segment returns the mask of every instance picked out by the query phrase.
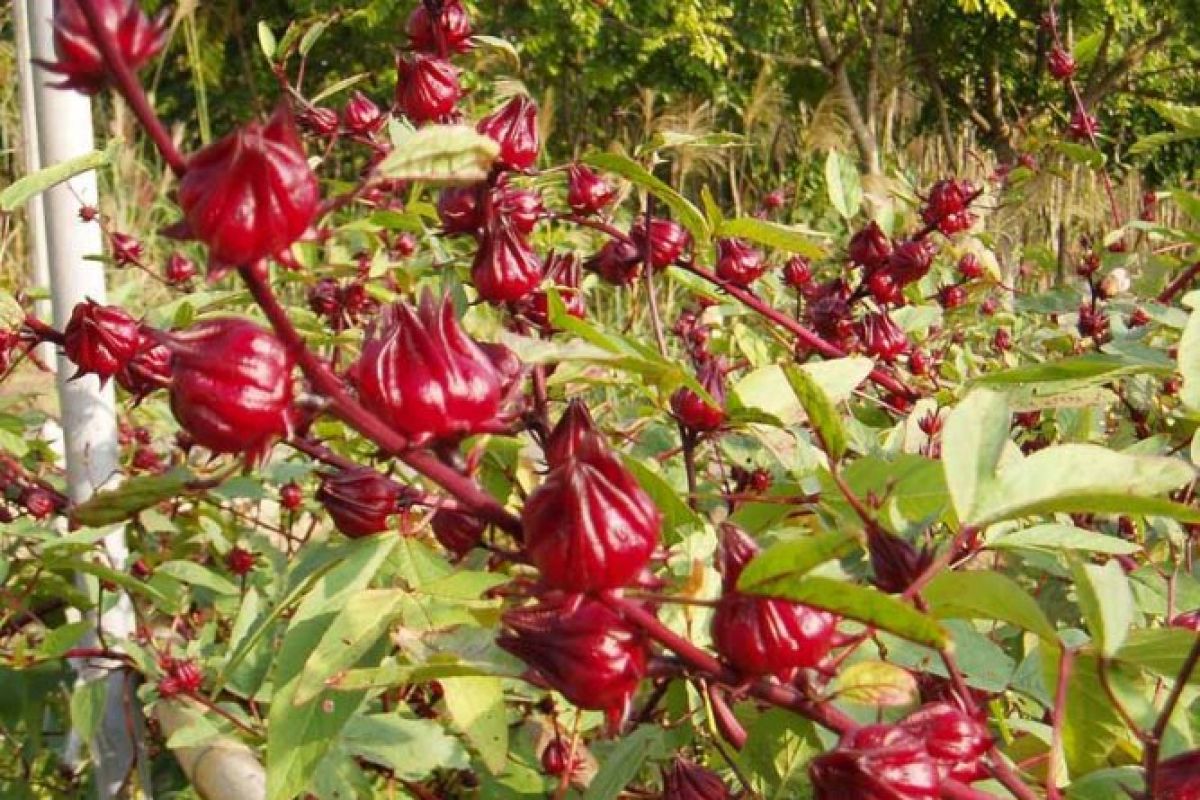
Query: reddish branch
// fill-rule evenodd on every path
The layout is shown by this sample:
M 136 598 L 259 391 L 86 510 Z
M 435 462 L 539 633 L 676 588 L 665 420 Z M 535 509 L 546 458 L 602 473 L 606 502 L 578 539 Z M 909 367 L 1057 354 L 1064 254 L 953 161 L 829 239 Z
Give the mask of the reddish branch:
M 1187 288 L 1200 272 L 1200 261 L 1197 261 L 1187 268 L 1168 285 L 1159 295 L 1157 299 L 1159 303 L 1169 303 L 1186 288 Z

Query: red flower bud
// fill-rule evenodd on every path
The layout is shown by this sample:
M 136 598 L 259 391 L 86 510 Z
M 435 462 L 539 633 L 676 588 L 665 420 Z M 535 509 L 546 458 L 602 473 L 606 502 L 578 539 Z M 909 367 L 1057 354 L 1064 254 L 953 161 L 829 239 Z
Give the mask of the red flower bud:
M 502 378 L 491 359 L 458 325 L 452 304 L 446 299 L 436 302 L 430 293 L 423 294 L 418 310 L 403 302 L 384 310 L 371 331 L 355 369 L 355 379 L 363 404 L 398 431 L 415 440 L 451 439 L 471 434 L 497 419 L 503 395 Z
M 719 654 L 739 671 L 748 676 L 787 674 L 797 669 L 814 667 L 824 659 L 833 645 L 837 618 L 830 613 L 797 603 L 742 594 L 735 588 L 743 567 L 760 551 L 757 544 L 744 532 L 735 526 L 726 523 L 721 529 L 721 561 L 724 589 L 712 621 L 713 643 Z
M 821 287 L 807 305 L 805 310 L 806 316 L 812 326 L 822 337 L 835 342 L 844 342 L 853 331 L 850 319 L 850 309 L 847 293 L 843 291 L 845 285 L 840 281 L 831 281 Z
M 888 269 L 897 282 L 903 285 L 915 282 L 924 277 L 932 266 L 934 251 L 932 243 L 927 240 L 908 239 L 896 246 L 888 261 Z
M 931 188 L 928 199 L 922 211 L 922 217 L 927 224 L 936 228 L 945 235 L 949 236 L 967 229 L 973 224 L 974 217 L 968 210 L 975 192 L 971 182 L 952 179 L 944 179 L 935 183 Z
M 808 767 L 815 791 L 814 800 L 936 800 L 940 797 L 940 779 L 937 766 L 927 752 L 921 740 L 903 728 L 890 725 L 870 725 L 845 734 L 836 749 L 813 760 Z
M 319 198 L 317 181 L 304 154 L 303 148 L 287 107 L 282 105 L 265 126 L 254 122 L 192 155 L 178 193 L 189 233 L 208 245 L 212 257 L 221 264 L 239 266 L 251 264 L 287 248 L 305 232 L 316 214 Z
M 443 58 L 419 54 L 398 61 L 398 83 L 396 89 L 396 105 L 412 121 L 418 124 L 440 120 L 452 113 L 463 93 L 460 85 L 458 68 Z
M 580 263 L 574 255 L 566 255 L 554 254 L 546 271 L 547 277 L 554 281 L 556 290 L 565 307 L 567 313 L 579 319 L 586 318 L 586 303 L 580 285 L 582 277 Z M 524 314 L 532 323 L 550 332 L 554 332 L 549 320 L 549 301 L 546 291 L 538 291 L 531 296 L 522 310 Z
M 783 207 L 788 199 L 787 192 L 783 189 L 776 189 L 763 196 L 762 203 L 762 208 L 769 212 L 777 211 Z
M 37 487 L 28 487 L 20 494 L 19 505 L 23 506 L 29 515 L 37 520 L 44 520 L 54 513 L 59 504 L 50 492 Z
M 369 136 L 378 130 L 386 121 L 381 109 L 368 97 L 360 91 L 355 91 L 343 110 L 342 117 L 342 125 L 352 134 L 362 136 Z
M 537 107 L 533 100 L 524 95 L 517 95 L 493 113 L 480 121 L 477 126 L 478 132 L 491 138 L 501 145 L 497 165 L 510 170 L 521 171 L 534 167 L 540 151 Z
M 503 615 L 503 623 L 509 631 L 498 637 L 498 644 L 524 661 L 533 670 L 534 676 L 561 693 L 579 708 L 605 711 L 611 723 L 619 721 L 627 715 L 632 697 L 646 670 L 646 647 L 641 633 L 630 626 L 616 613 L 597 600 L 576 596 L 531 607 L 512 610 Z
M 1189 751 L 1162 762 L 1158 765 L 1156 794 L 1153 800 L 1200 800 L 1200 750 Z
M 939 302 L 945 310 L 949 310 L 960 307 L 966 303 L 967 299 L 967 292 L 962 286 L 956 285 L 948 285 L 942 287 L 939 291 L 938 296 Z
M 984 268 L 977 256 L 972 253 L 966 253 L 960 259 L 958 263 L 958 270 L 961 276 L 967 280 L 976 280 L 982 278 L 984 274 Z
M 570 743 L 557 736 L 548 743 L 541 753 L 540 760 L 544 774 L 554 777 L 559 777 L 569 774 L 573 776 L 584 763 L 581 754 L 576 751 L 572 751 Z
M 425 3 L 419 3 L 409 15 L 405 29 L 413 49 L 445 56 L 452 52 L 465 52 L 471 48 L 470 40 L 472 29 L 469 15 L 460 0 L 446 0 L 442 5 L 441 15 L 435 22 Z
M 995 314 L 999 307 L 999 303 L 995 297 L 987 297 L 980 306 L 981 313 L 986 316 L 991 316 Z
M 973 718 L 956 706 L 946 701 L 925 706 L 907 717 L 901 723 L 901 727 L 924 742 L 926 751 L 936 764 L 943 779 L 947 778 L 964 783 L 970 783 L 984 778 L 987 774 L 979 760 L 991 748 L 993 740 L 985 725 Z
M 177 285 L 186 283 L 196 276 L 196 264 L 183 254 L 176 252 L 171 255 L 165 270 L 165 277 L 169 283 Z
M 471 271 L 472 282 L 482 299 L 494 304 L 519 301 L 530 295 L 539 285 L 543 276 L 543 265 L 539 257 L 515 229 L 505 224 L 485 236 L 476 254 Z
M 248 574 L 254 570 L 257 563 L 257 556 L 254 552 L 244 549 L 239 546 L 235 546 L 226 556 L 225 563 L 232 574 L 240 577 Z
M 698 378 L 700 383 L 717 404 L 713 405 L 707 402 L 697 393 L 685 387 L 678 389 L 671 397 L 671 408 L 677 419 L 686 427 L 693 431 L 704 432 L 715 430 L 723 424 L 726 418 L 724 407 L 724 364 L 720 358 L 712 358 L 703 363 L 699 371 Z
M 868 225 L 855 233 L 850 240 L 848 253 L 850 261 L 870 272 L 880 269 L 886 266 L 893 249 L 891 240 L 876 222 L 871 221 Z
M 657 507 L 616 455 L 599 448 L 581 451 L 552 469 L 542 484 L 529 496 L 522 513 L 525 535 L 525 550 L 547 586 L 572 592 L 580 592 L 620 588 L 632 582 L 646 565 L 659 542 L 662 517 Z
M 766 270 L 767 266 L 761 253 L 738 239 L 727 238 L 717 241 L 717 276 L 723 280 L 740 287 L 747 287 L 760 277 Z
M 729 800 L 731 795 L 727 787 L 717 774 L 685 758 L 677 757 L 670 768 L 663 773 L 664 786 L 662 800 Z
M 1002 352 L 1011 349 L 1013 343 L 1011 333 L 1006 328 L 1001 328 L 996 331 L 993 338 L 993 345 L 997 350 Z
M 1090 140 L 1098 134 L 1099 130 L 1098 122 L 1096 117 L 1078 109 L 1072 113 L 1067 132 L 1069 137 L 1076 140 Z
M 1178 614 L 1170 620 L 1170 626 L 1191 630 L 1200 633 L 1200 608 L 1191 611 Z
M 159 343 L 152 335 L 142 333 L 139 339 L 138 347 L 133 356 L 115 376 L 117 383 L 139 401 L 156 390 L 170 385 L 172 371 L 171 366 L 171 354 L 168 348 Z
M 909 368 L 913 375 L 919 376 L 923 376 L 929 373 L 931 365 L 931 358 L 927 351 L 916 349 L 911 352 L 909 356 Z
M 692 237 L 686 229 L 674 221 L 662 219 L 654 219 L 650 225 L 650 250 L 652 267 L 661 270 L 673 264 L 682 257 L 692 243 Z M 631 229 L 630 236 L 639 253 L 644 251 L 646 240 L 646 228 L 644 220 L 638 220 Z
M 88 299 L 76 305 L 63 334 L 64 338 L 63 347 L 65 355 L 78 367 L 77 375 L 96 374 L 103 383 L 121 371 L 137 353 L 141 339 L 139 323 L 120 308 L 113 306 L 102 306 Z
M 339 121 L 337 112 L 331 108 L 318 106 L 311 106 L 301 111 L 297 116 L 297 122 L 301 129 L 312 135 L 323 138 L 332 136 L 338 131 Z
M 1050 52 L 1047 64 L 1049 73 L 1056 79 L 1062 81 L 1068 80 L 1074 76 L 1076 69 L 1076 63 L 1071 53 L 1067 51 L 1059 45 L 1055 45 Z
M 795 256 L 788 261 L 783 270 L 783 280 L 786 285 L 799 291 L 811 283 L 813 276 L 811 265 L 808 260 L 800 256 Z
M 582 164 L 573 164 L 568 169 L 568 204 L 574 212 L 582 216 L 589 216 L 598 213 L 610 205 L 616 200 L 618 193 L 617 188 L 594 171 Z
M 120 232 L 114 232 L 109 236 L 110 245 L 112 249 L 114 262 L 119 267 L 125 267 L 138 264 L 143 256 L 144 250 L 142 243 L 136 237 Z
M 283 509 L 290 511 L 294 511 L 298 509 L 303 505 L 304 499 L 304 493 L 300 486 L 293 482 L 284 485 L 280 490 L 280 504 Z
M 402 497 L 400 487 L 392 481 L 369 468 L 364 467 L 325 475 L 316 496 L 342 534 L 353 539 L 365 537 L 389 530 L 388 518 L 400 509 Z
M 458 188 L 444 189 L 439 197 L 437 209 L 444 232 L 448 234 L 461 234 L 476 233 L 484 223 L 480 201 L 480 186 L 469 186 Z
M 874 526 L 870 526 L 867 531 L 870 559 L 874 575 L 873 584 L 886 593 L 899 593 L 907 590 L 932 562 L 933 558 L 932 552 L 926 548 L 918 549 L 907 540 Z M 935 420 L 941 419 L 935 416 Z
M 275 437 L 284 435 L 290 426 L 293 389 L 291 377 L 294 361 L 288 350 L 275 336 L 250 321 L 234 318 L 217 318 L 198 323 L 182 333 L 171 335 L 166 344 L 172 355 L 170 398 L 171 409 L 177 421 L 196 443 L 216 453 L 260 453 Z
M 636 279 L 641 263 L 641 251 L 638 245 L 630 241 L 611 239 L 603 246 L 599 252 L 585 263 L 586 268 L 595 272 L 608 283 L 619 286 L 628 285 Z
M 496 191 L 493 201 L 493 208 L 503 222 L 507 222 L 518 234 L 527 235 L 532 233 L 537 224 L 547 213 L 541 194 L 536 191 L 517 188 L 506 183 Z
M 894 361 L 909 349 L 909 342 L 906 335 L 887 313 L 873 313 L 864 318 L 860 324 L 859 337 L 867 354 L 889 363 Z
M 41 65 L 65 78 L 57 87 L 73 89 L 86 94 L 95 94 L 106 84 L 109 72 L 87 19 L 80 8 L 79 0 L 55 0 L 53 41 L 57 62 Z M 100 19 L 101 26 L 109 35 L 125 63 L 133 70 L 139 70 L 161 51 L 166 43 L 171 11 L 165 9 L 153 20 L 147 17 L 136 0 L 98 0 L 94 4 Z
M 544 451 L 546 460 L 550 467 L 555 468 L 574 458 L 585 458 L 594 452 L 607 450 L 607 444 L 597 429 L 588 409 L 580 399 L 570 401 L 567 409 L 547 438 Z
M 901 286 L 887 269 L 881 269 L 871 273 L 867 281 L 868 288 L 876 302 L 881 305 L 900 305 L 903 300 L 903 292 Z
M 486 523 L 476 517 L 460 512 L 443 509 L 439 509 L 432 517 L 431 524 L 433 532 L 439 543 L 454 555 L 461 557 L 478 545 L 486 528 Z

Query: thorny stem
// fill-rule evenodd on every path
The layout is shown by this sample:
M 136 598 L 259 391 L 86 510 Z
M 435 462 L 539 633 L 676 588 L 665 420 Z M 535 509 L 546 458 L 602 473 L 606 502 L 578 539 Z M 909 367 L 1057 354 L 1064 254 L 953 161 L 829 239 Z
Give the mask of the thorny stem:
M 1152 730 L 1144 754 L 1143 763 L 1145 768 L 1148 797 L 1155 798 L 1159 774 L 1159 759 L 1160 747 L 1171 718 L 1190 679 L 1200 663 L 1200 636 L 1197 636 L 1190 651 Z
M 96 6 L 95 0 L 80 0 L 79 7 L 86 18 L 94 40 L 104 59 L 117 90 L 127 102 L 171 170 L 177 177 L 181 177 L 187 170 L 186 160 L 174 143 L 169 133 L 150 103 L 137 77 L 122 56 L 112 34 L 105 26 L 100 12 Z

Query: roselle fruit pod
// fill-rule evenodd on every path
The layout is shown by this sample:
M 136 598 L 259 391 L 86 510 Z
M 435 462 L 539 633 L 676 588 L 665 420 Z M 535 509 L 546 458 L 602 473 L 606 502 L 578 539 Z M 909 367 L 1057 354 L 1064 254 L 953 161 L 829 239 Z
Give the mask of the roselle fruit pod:
M 170 350 L 158 342 L 154 336 L 143 332 L 139 340 L 138 348 L 132 357 L 115 376 L 117 383 L 137 400 L 142 399 L 156 390 L 169 386 L 172 372 Z
M 582 276 L 580 261 L 572 254 L 551 253 L 546 270 L 546 277 L 552 280 L 567 313 L 579 319 L 586 318 L 586 303 L 580 287 Z M 540 328 L 549 332 L 554 331 L 549 319 L 549 301 L 546 291 L 536 291 L 528 300 L 521 310 L 524 316 Z
M 1077 140 L 1089 140 L 1097 135 L 1099 131 L 1099 125 L 1096 117 L 1081 110 L 1076 109 L 1071 116 L 1067 131 L 1070 138 Z
M 179 190 L 179 202 L 185 216 L 188 233 L 208 245 L 212 258 L 221 264 L 236 266 L 249 265 L 286 249 L 304 233 L 315 217 L 320 197 L 317 180 L 308 163 L 299 136 L 287 107 L 282 104 L 266 125 L 251 123 L 191 156 Z
M 932 563 L 933 554 L 927 549 L 918 549 L 908 541 L 876 526 L 868 526 L 867 534 L 870 559 L 874 575 L 873 584 L 881 590 L 890 593 L 899 593 L 908 589 L 916 578 Z M 933 416 L 934 424 L 940 425 L 940 416 Z M 927 426 L 921 420 L 922 431 Z
M 478 122 L 477 128 L 478 132 L 491 138 L 500 145 L 500 153 L 496 163 L 501 167 L 516 171 L 528 170 L 535 165 L 540 151 L 540 141 L 537 106 L 532 99 L 524 95 L 517 95 L 491 114 Z
M 543 276 L 543 265 L 541 260 L 521 235 L 510 226 L 503 225 L 485 236 L 476 254 L 471 271 L 472 282 L 481 297 L 488 302 L 495 304 L 516 302 L 529 296 L 539 285 Z
M 871 221 L 868 225 L 856 232 L 852 237 L 849 243 L 848 253 L 850 261 L 870 272 L 880 269 L 886 266 L 893 250 L 893 246 L 889 237 L 875 221 Z
M 642 262 L 640 248 L 633 242 L 624 240 L 610 239 L 597 254 L 584 263 L 586 268 L 597 273 L 602 279 L 611 284 L 619 286 L 628 285 L 636 279 Z
M 931 189 L 929 197 L 922 211 L 924 222 L 949 236 L 967 229 L 973 224 L 974 216 L 969 212 L 968 208 L 975 191 L 971 182 L 951 179 L 937 181 Z
M 721 548 L 720 559 L 724 590 L 712 620 L 713 642 L 718 653 L 746 676 L 785 675 L 797 669 L 814 667 L 824 659 L 833 645 L 837 619 L 833 614 L 800 604 L 743 594 L 736 589 L 737 580 L 745 566 L 759 551 L 757 544 L 742 530 L 731 524 L 723 524 L 721 528 Z
M 301 129 L 312 135 L 324 138 L 332 136 L 338 132 L 339 124 L 339 117 L 337 112 L 331 108 L 318 106 L 310 106 L 297 113 L 297 123 Z
M 174 284 L 183 284 L 195 277 L 197 271 L 195 263 L 189 258 L 180 253 L 173 253 L 169 259 L 165 271 L 165 276 L 168 282 Z
M 475 186 L 444 189 L 439 197 L 437 210 L 444 232 L 448 234 L 472 234 L 477 232 L 483 227 L 484 221 L 480 199 L 480 186 Z
M 537 224 L 547 213 L 541 194 L 537 191 L 518 188 L 505 183 L 496 190 L 493 202 L 493 208 L 502 223 L 506 223 L 520 234 L 525 235 L 532 233 Z
M 729 800 L 732 796 L 727 787 L 717 774 L 686 758 L 676 757 L 670 768 L 663 771 L 663 787 L 662 800 Z
M 725 422 L 726 416 L 724 409 L 725 392 L 724 387 L 724 362 L 718 358 L 711 358 L 704 362 L 699 371 L 698 378 L 702 386 L 716 402 L 716 405 L 710 404 L 694 391 L 685 387 L 679 389 L 671 397 L 671 408 L 677 419 L 686 427 L 694 431 L 701 432 L 716 430 Z
M 879 312 L 867 315 L 860 324 L 859 337 L 867 354 L 889 363 L 894 361 L 909 349 L 910 344 L 904 332 L 887 313 Z
M 261 453 L 274 438 L 284 435 L 289 430 L 291 419 L 293 355 L 274 335 L 248 320 L 236 318 L 218 318 L 201 322 L 180 333 L 170 335 L 164 343 L 171 354 L 170 406 L 177 421 L 194 442 L 216 453 L 249 453 L 252 457 Z
M 887 269 L 900 286 L 918 281 L 928 273 L 932 265 L 934 253 L 932 244 L 928 240 L 922 239 L 909 239 L 897 245 L 888 260 Z
M 387 531 L 389 517 L 399 511 L 402 492 L 397 484 L 369 467 L 342 471 L 324 476 L 316 497 L 328 513 L 339 531 L 348 538 L 360 538 Z
M 846 734 L 835 750 L 818 757 L 809 764 L 809 773 L 814 789 L 814 800 L 939 800 L 941 782 L 937 766 L 927 752 L 921 740 L 901 727 L 889 725 L 869 725 Z
M 766 270 L 767 266 L 761 252 L 737 239 L 725 238 L 717 241 L 717 274 L 719 278 L 737 286 L 747 287 L 760 277 Z
M 397 63 L 398 79 L 396 91 L 396 105 L 407 118 L 418 124 L 437 121 L 451 114 L 462 96 L 458 69 L 446 59 L 422 54 L 417 54 L 401 59 Z
M 964 783 L 970 783 L 985 778 L 987 773 L 981 762 L 982 757 L 992 746 L 993 740 L 985 725 L 952 703 L 943 702 L 926 705 L 901 721 L 901 726 L 925 744 L 925 749 L 938 767 L 943 779 L 949 778 Z
M 380 108 L 368 97 L 360 91 L 355 91 L 343 110 L 342 117 L 342 125 L 352 134 L 362 136 L 368 136 L 378 130 L 386 120 Z
M 681 258 L 692 244 L 691 234 L 682 226 L 672 220 L 654 219 L 650 224 L 650 247 L 651 263 L 654 268 L 660 270 L 672 265 Z M 646 239 L 646 226 L 644 220 L 639 220 L 631 229 L 630 236 L 639 253 L 644 251 Z
M 486 523 L 474 516 L 457 511 L 440 509 L 433 514 L 431 525 L 434 534 L 440 544 L 456 556 L 461 557 L 478 545 L 486 529 Z
M 80 8 L 79 0 L 54 0 L 53 41 L 57 62 L 40 65 L 64 78 L 57 88 L 73 89 L 85 94 L 95 94 L 107 83 L 109 72 L 87 19 Z M 126 65 L 136 72 L 162 51 L 166 43 L 170 17 L 170 9 L 165 9 L 152 20 L 142 10 L 137 0 L 98 0 L 94 4 L 104 30 L 109 33 Z
M 576 214 L 587 216 L 597 214 L 612 204 L 617 199 L 618 191 L 616 187 L 590 168 L 582 164 L 572 164 L 568 169 L 568 188 L 567 203 Z
M 607 444 L 597 429 L 588 409 L 582 400 L 576 399 L 570 402 L 567 409 L 547 438 L 545 446 L 545 458 L 551 468 L 559 467 L 574 458 L 584 458 L 593 453 L 607 451 Z
M 631 699 L 645 673 L 647 656 L 645 639 L 621 617 L 599 601 L 588 597 L 573 596 L 545 602 L 537 606 L 511 610 L 503 615 L 505 630 L 497 639 L 499 646 L 518 657 L 530 667 L 534 676 L 562 694 L 579 708 L 604 711 L 612 724 L 624 718 L 629 711 Z
M 1194 631 L 1200 634 L 1200 607 L 1191 611 L 1185 612 L 1178 614 L 1170 620 L 1170 626 Z
M 89 299 L 76 305 L 69 321 L 63 332 L 63 350 L 68 359 L 78 367 L 77 376 L 96 374 L 102 383 L 119 373 L 137 353 L 141 341 L 140 324 L 123 310 L 114 306 L 102 306 Z
M 586 448 L 553 468 L 539 487 L 529 496 L 522 513 L 526 553 L 547 586 L 571 592 L 581 592 L 620 588 L 633 581 L 649 561 L 660 540 L 662 517 L 657 507 L 616 455 L 598 448 Z
M 405 30 L 413 49 L 429 53 L 445 56 L 453 52 L 467 52 L 471 47 L 472 25 L 467 11 L 460 0 L 446 0 L 442 5 L 441 15 L 435 20 L 424 3 L 419 2 L 407 19 Z
M 786 263 L 783 270 L 783 282 L 791 288 L 798 290 L 804 289 L 812 282 L 813 276 L 811 264 L 808 259 L 801 256 L 795 256 Z
M 367 408 L 405 436 L 419 442 L 464 437 L 496 421 L 503 397 L 503 377 L 485 351 L 461 330 L 448 299 L 437 301 L 426 291 L 416 309 L 402 302 L 383 310 L 370 331 L 353 373 L 361 401 Z
M 1162 762 L 1158 765 L 1156 794 L 1148 800 L 1200 800 L 1200 750 L 1189 751 Z
M 1072 54 L 1056 44 L 1051 50 L 1047 62 L 1048 71 L 1056 79 L 1062 81 L 1068 80 L 1074 76 L 1076 69 L 1076 63 Z

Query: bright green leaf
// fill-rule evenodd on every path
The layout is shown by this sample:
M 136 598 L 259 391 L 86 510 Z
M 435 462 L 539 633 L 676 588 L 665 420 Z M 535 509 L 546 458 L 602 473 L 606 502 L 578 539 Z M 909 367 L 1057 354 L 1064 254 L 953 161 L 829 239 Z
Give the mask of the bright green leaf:
M 841 669 L 829 689 L 835 697 L 857 704 L 880 708 L 905 706 L 911 704 L 918 696 L 917 680 L 911 672 L 895 665 L 878 661 L 863 661 Z
M 441 680 L 445 694 L 444 698 L 450 718 L 456 727 L 463 732 L 467 739 L 478 751 L 484 763 L 493 774 L 501 773 L 506 766 L 509 744 L 508 731 L 502 682 L 498 677 L 454 677 Z
M 591 166 L 614 173 L 628 180 L 635 185 L 648 191 L 668 206 L 675 214 L 681 224 L 691 232 L 699 246 L 710 241 L 712 233 L 704 214 L 692 203 L 648 171 L 637 162 L 623 155 L 615 153 L 596 153 L 586 157 L 583 161 Z
M 438 185 L 467 185 L 484 180 L 499 153 L 499 145 L 493 140 L 464 125 L 430 125 L 417 130 L 406 130 L 394 143 L 394 148 L 378 167 L 378 173 L 385 178 Z
M 822 443 L 831 459 L 836 462 L 841 460 L 847 450 L 847 436 L 841 417 L 836 408 L 814 377 L 801 368 L 789 366 L 783 369 L 793 392 L 804 410 L 810 424 Z
M 940 618 L 986 619 L 1006 622 L 1036 634 L 1049 642 L 1057 641 L 1057 631 L 1035 600 L 1011 578 L 998 572 L 968 571 L 942 571 L 922 592 L 932 614 Z
M 1135 612 L 1134 599 L 1128 578 L 1119 564 L 1114 559 L 1102 566 L 1077 561 L 1072 565 L 1078 602 L 1093 639 L 1104 656 L 1111 657 L 1116 654 L 1124 642 L 1134 621 Z
M 787 578 L 799 579 L 818 566 L 853 552 L 860 545 L 857 536 L 839 531 L 828 531 L 774 545 L 756 557 L 745 567 L 738 581 L 738 588 L 743 591 L 752 592 L 757 587 Z

